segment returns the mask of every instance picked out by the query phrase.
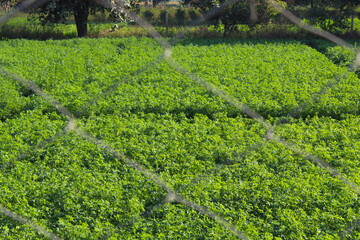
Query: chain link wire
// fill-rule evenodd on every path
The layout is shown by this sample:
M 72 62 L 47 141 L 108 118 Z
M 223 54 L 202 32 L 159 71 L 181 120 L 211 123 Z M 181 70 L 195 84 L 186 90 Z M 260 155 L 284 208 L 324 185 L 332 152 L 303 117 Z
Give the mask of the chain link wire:
M 155 206 L 144 215 L 150 214 L 154 210 L 168 203 L 175 202 L 191 208 L 212 219 L 225 228 L 235 236 L 241 239 L 249 239 L 246 235 L 238 230 L 235 226 L 207 208 L 185 198 L 176 192 L 169 184 L 156 174 L 139 163 L 110 146 L 106 141 L 100 140 L 93 136 L 85 130 L 77 126 L 76 122 L 76 118 L 82 115 L 89 107 L 97 102 L 101 98 L 113 92 L 117 89 L 124 79 L 115 82 L 94 99 L 85 104 L 82 108 L 72 113 L 57 100 L 49 94 L 45 92 L 33 82 L 25 79 L 10 72 L 2 67 L 0 67 L 0 73 L 7 76 L 31 90 L 40 96 L 60 112 L 68 121 L 66 127 L 50 138 L 37 145 L 32 151 L 43 148 L 49 143 L 69 132 L 72 132 L 84 139 L 94 144 L 112 155 L 120 161 L 132 167 L 137 171 L 160 186 L 167 192 L 167 196 L 160 204 Z M 156 31 L 154 27 L 134 13 L 130 11 L 122 9 L 134 21 L 139 25 L 146 29 L 151 36 L 163 47 L 164 51 L 163 56 L 156 57 L 155 64 L 165 61 L 172 68 L 201 86 L 212 94 L 222 99 L 260 124 L 267 130 L 264 140 L 249 146 L 249 150 L 244 152 L 243 156 L 254 149 L 258 149 L 264 146 L 268 141 L 272 141 L 287 148 L 297 154 L 319 166 L 341 181 L 359 195 L 360 189 L 358 185 L 350 180 L 343 174 L 324 160 L 308 152 L 296 145 L 286 140 L 275 134 L 276 125 L 274 126 L 262 116 L 229 94 L 186 69 L 172 59 L 172 45 Z M 293 14 L 289 10 L 285 9 L 276 2 L 272 0 L 267 0 L 273 7 L 285 17 L 300 27 L 306 30 L 324 38 L 340 46 L 351 50 L 356 54 L 356 58 L 353 64 L 348 70 L 352 72 L 360 66 L 360 58 L 358 50 L 340 38 L 323 30 L 311 26 L 303 22 Z M 0 212 L 5 215 L 13 219 L 29 226 L 50 239 L 61 239 L 44 227 L 34 222 L 27 219 L 10 210 L 0 206 Z M 195 26 L 216 14 L 218 14 L 229 5 L 239 2 L 240 0 L 228 1 L 216 8 L 212 9 L 202 17 L 191 22 L 188 26 Z M 30 6 L 45 4 L 47 0 L 26 0 L 18 7 L 14 9 L 0 20 L 0 25 L 16 14 L 17 12 Z M 103 0 L 93 0 L 93 1 L 106 7 L 119 10 L 125 6 L 125 2 L 119 1 L 111 2 Z M 334 82 L 328 84 L 315 94 L 314 99 L 324 94 L 347 76 L 343 74 L 336 77 Z M 129 80 L 133 77 L 147 71 L 154 66 L 154 61 L 143 66 L 138 70 L 132 73 L 125 81 Z M 360 225 L 360 220 L 356 220 L 350 227 L 338 235 L 342 238 L 347 233 L 352 231 Z M 288 117 L 295 117 L 308 102 L 302 102 L 300 106 L 290 111 Z M 255 1 L 250 1 L 251 5 L 251 19 L 255 20 L 257 16 L 254 5 Z M 175 39 L 180 37 L 181 33 L 175 35 Z M 209 173 L 214 169 L 209 169 Z

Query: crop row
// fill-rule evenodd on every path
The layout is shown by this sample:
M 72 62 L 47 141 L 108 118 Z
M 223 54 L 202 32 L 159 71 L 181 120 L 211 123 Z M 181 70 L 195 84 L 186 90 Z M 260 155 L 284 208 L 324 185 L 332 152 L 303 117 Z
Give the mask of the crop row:
M 91 101 L 97 103 L 90 112 L 111 113 L 115 111 L 132 112 L 176 113 L 185 112 L 190 116 L 196 113 L 202 113 L 210 116 L 220 111 L 225 112 L 231 117 L 239 115 L 238 111 L 215 96 L 210 96 L 203 88 L 177 72 L 161 59 L 162 49 L 152 40 L 144 38 L 140 39 L 132 38 L 128 39 L 94 39 L 81 40 L 34 42 L 19 40 L 1 42 L 0 63 L 9 70 L 35 82 L 45 90 L 57 98 L 72 111 L 78 111 L 85 115 L 89 114 L 87 102 Z M 290 114 L 294 117 L 302 117 L 318 115 L 340 118 L 342 114 L 359 114 L 359 80 L 355 74 L 335 65 L 322 54 L 313 49 L 295 42 L 251 42 L 230 40 L 224 43 L 213 40 L 180 41 L 173 49 L 172 56 L 179 66 L 191 71 L 196 76 L 213 84 L 264 116 L 280 117 Z M 115 91 L 106 91 L 115 85 Z
M 263 140 L 264 129 L 250 120 L 242 118 L 228 118 L 221 113 L 211 119 L 200 113 L 190 120 L 184 115 L 156 115 L 151 113 L 140 116 L 94 116 L 78 124 L 89 132 L 156 173 L 180 194 L 220 215 L 252 238 L 270 239 L 274 237 L 288 239 L 336 237 L 358 217 L 360 206 L 358 195 L 351 188 L 308 160 L 273 142 Z M 3 148 L 1 155 L 1 203 L 26 217 L 45 225 L 64 238 L 75 239 L 83 238 L 94 239 L 107 236 L 149 238 L 153 237 L 232 238 L 221 226 L 204 216 L 186 207 L 175 204 L 159 205 L 166 196 L 165 191 L 133 169 L 92 144 L 72 134 L 61 135 L 52 141 L 44 142 L 42 148 L 33 148 L 41 139 L 46 139 L 62 129 L 65 122 L 59 117 L 48 117 L 36 111 L 30 111 L 14 119 L 1 124 L 1 144 Z M 357 116 L 340 121 L 319 118 L 285 124 L 277 130 L 283 137 L 290 136 L 301 146 L 327 160 L 356 183 L 360 183 L 358 176 L 359 163 L 358 158 L 360 141 Z M 39 238 L 38 234 L 2 216 L 2 237 Z M 351 232 L 350 237 L 358 236 Z

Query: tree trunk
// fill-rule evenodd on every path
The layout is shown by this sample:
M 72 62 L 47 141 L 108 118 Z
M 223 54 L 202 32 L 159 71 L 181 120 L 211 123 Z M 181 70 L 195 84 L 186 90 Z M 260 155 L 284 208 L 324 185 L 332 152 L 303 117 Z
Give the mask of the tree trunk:
M 82 1 L 79 1 L 77 5 L 74 8 L 74 13 L 77 30 L 78 33 L 78 37 L 86 37 L 87 35 L 87 25 L 89 13 L 89 2 L 86 0 Z
M 223 39 L 224 38 L 228 37 L 227 36 L 227 32 L 228 33 L 230 27 L 228 23 L 227 25 L 225 22 L 224 27 Z
M 232 24 L 232 25 L 229 30 L 228 36 L 232 36 L 231 35 L 235 26 L 235 24 Z
M 350 35 L 353 36 L 354 34 L 354 23 L 355 13 L 353 10 L 351 16 L 351 20 Z
M 155 8 L 161 1 L 162 0 L 153 0 L 153 8 Z
M 286 1 L 288 6 L 294 6 L 295 4 L 295 0 L 288 0 Z
M 251 21 L 255 24 L 258 20 L 258 15 L 257 8 L 255 0 L 250 0 L 250 17 Z

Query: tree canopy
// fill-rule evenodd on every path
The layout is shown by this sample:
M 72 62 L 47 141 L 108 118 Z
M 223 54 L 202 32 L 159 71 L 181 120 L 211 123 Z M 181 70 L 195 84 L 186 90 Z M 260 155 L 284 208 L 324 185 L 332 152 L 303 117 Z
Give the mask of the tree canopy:
M 251 26 L 255 24 L 266 24 L 272 21 L 273 18 L 277 13 L 272 7 L 268 0 L 244 0 L 240 1 L 226 0 L 184 0 L 184 3 L 197 8 L 204 13 L 214 9 L 218 10 L 218 14 L 214 14 L 208 19 L 208 23 L 217 25 L 222 24 L 224 27 L 224 36 L 230 33 L 236 24 L 247 24 Z M 350 19 L 354 17 L 354 9 L 360 4 L 360 0 L 275 0 L 284 7 L 293 8 L 301 5 L 306 7 L 302 17 L 310 21 L 310 23 L 315 24 L 326 30 L 345 29 L 349 26 Z
M 310 9 L 307 10 L 305 17 L 307 19 L 313 24 L 317 25 L 323 29 L 334 32 L 336 28 L 337 29 L 346 29 L 349 25 L 350 18 L 354 17 L 356 5 L 357 7 L 360 3 L 360 0 L 302 0 L 298 0 L 296 4 L 305 4 L 310 5 Z
M 204 13 L 211 10 L 217 13 L 212 14 L 208 21 L 213 24 L 217 25 L 222 24 L 224 25 L 224 36 L 231 32 L 236 24 L 250 24 L 248 25 L 259 23 L 265 24 L 265 23 L 269 22 L 270 16 L 277 13 L 272 9 L 270 4 L 265 0 L 244 0 L 240 1 L 226 0 L 184 0 L 184 4 L 188 4 L 194 7 L 199 9 Z
M 70 15 L 74 15 L 76 25 L 79 38 L 87 36 L 87 28 L 88 18 L 90 14 L 94 14 L 98 11 L 104 11 L 106 10 L 111 12 L 119 18 L 124 17 L 124 12 L 118 12 L 118 5 L 112 0 L 95 1 L 89 0 L 51 0 L 35 9 L 30 11 L 43 23 L 51 22 L 52 23 L 61 23 L 65 22 Z M 126 0 L 122 7 L 129 8 L 133 5 L 133 0 Z

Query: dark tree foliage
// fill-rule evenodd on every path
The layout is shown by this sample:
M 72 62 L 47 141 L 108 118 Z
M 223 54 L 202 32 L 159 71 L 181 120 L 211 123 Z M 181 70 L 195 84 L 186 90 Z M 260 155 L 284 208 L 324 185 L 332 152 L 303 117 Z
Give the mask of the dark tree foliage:
M 346 29 L 349 25 L 349 19 L 353 16 L 355 8 L 360 4 L 360 0 L 320 0 L 304 1 L 298 1 L 303 4 L 310 3 L 311 8 L 307 11 L 306 18 L 310 20 L 314 24 L 318 24 L 322 28 L 329 31 L 336 31 L 336 29 Z
M 166 0 L 153 0 L 153 7 L 156 7 L 160 2 L 164 2 Z
M 83 37 L 87 36 L 87 26 L 88 18 L 90 14 L 94 14 L 98 11 L 110 11 L 114 17 L 124 20 L 125 15 L 123 9 L 125 8 L 129 8 L 134 6 L 134 0 L 127 0 L 119 2 L 112 0 L 96 0 L 98 1 L 90 0 L 51 0 L 35 9 L 31 10 L 35 17 L 40 19 L 42 23 L 64 23 L 70 15 L 74 15 L 78 34 L 79 37 Z
M 218 13 L 212 15 L 207 21 L 211 24 L 217 25 L 222 24 L 224 25 L 224 37 L 232 32 L 236 24 L 246 24 L 250 25 L 259 24 L 265 24 L 269 22 L 274 12 L 269 5 L 266 0 L 240 0 L 242 1 L 224 0 L 215 1 L 211 0 L 184 0 L 184 4 L 187 4 L 197 8 L 203 13 L 205 13 L 211 10 Z M 254 7 L 256 18 L 251 17 L 251 13 L 250 9 L 251 3 Z
M 237 24 L 247 24 L 251 26 L 255 24 L 264 24 L 271 22 L 276 13 L 267 0 L 243 0 L 239 1 L 229 0 L 184 0 L 184 4 L 188 4 L 197 8 L 202 12 L 205 13 L 212 9 L 219 9 L 218 13 L 213 15 L 208 19 L 208 23 L 216 25 L 223 24 L 224 28 L 224 36 L 229 35 Z M 350 19 L 353 22 L 356 7 L 360 4 L 360 0 L 277 0 L 275 1 L 291 9 L 292 8 L 300 5 L 308 7 L 303 16 L 313 24 L 315 24 L 326 30 L 333 32 L 342 31 L 348 28 Z M 253 17 L 250 10 L 252 5 L 253 14 L 255 11 L 256 18 Z M 221 6 L 225 4 L 226 7 L 220 10 Z
M 330 6 L 338 8 L 336 9 L 341 9 L 353 7 L 360 4 L 360 0 L 294 0 L 294 4 L 301 5 L 309 5 L 313 8 L 318 7 Z
M 38 8 L 31 11 L 40 19 L 40 21 L 45 24 L 49 22 L 54 23 L 64 23 L 70 15 L 74 15 L 78 34 L 79 37 L 83 37 L 87 36 L 87 27 L 88 17 L 90 13 L 95 13 L 96 11 L 104 9 L 103 7 L 89 0 L 51 0 Z

